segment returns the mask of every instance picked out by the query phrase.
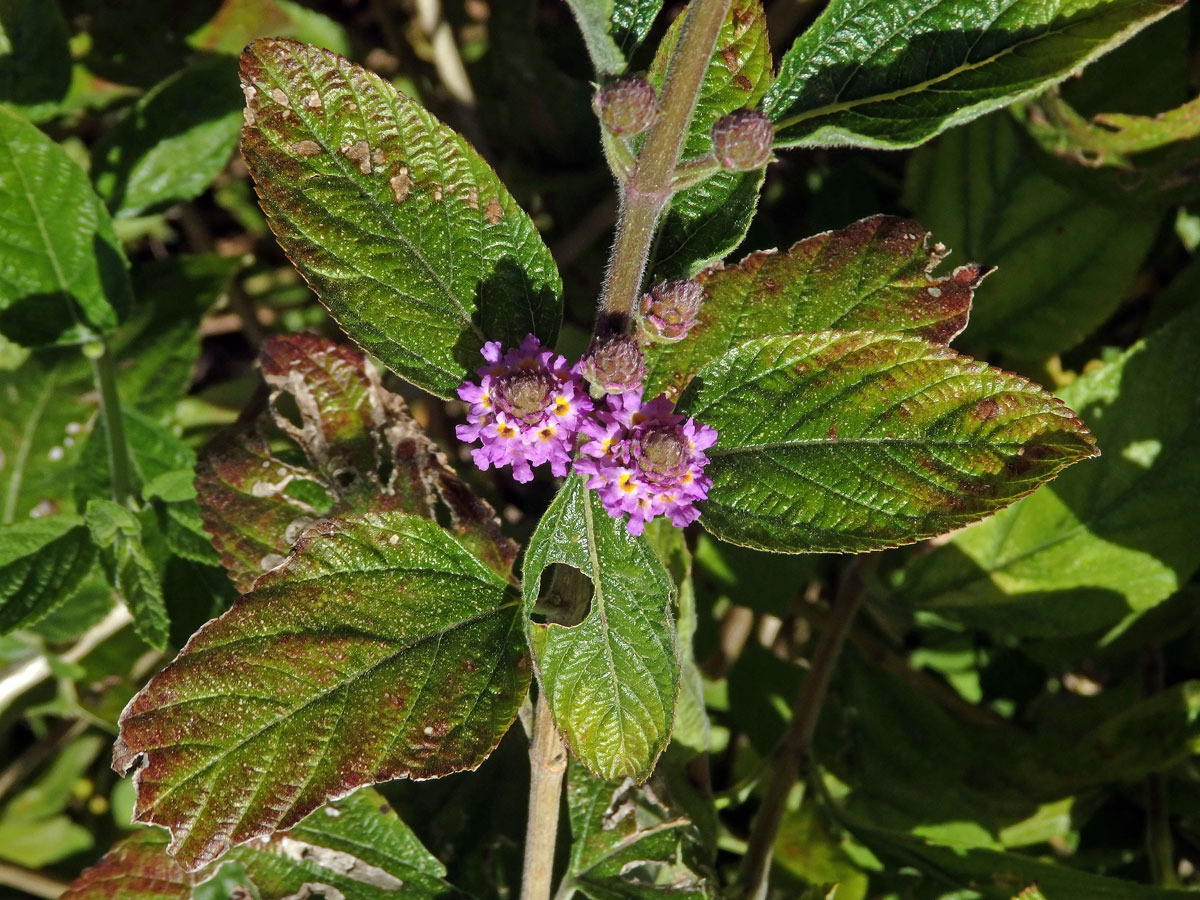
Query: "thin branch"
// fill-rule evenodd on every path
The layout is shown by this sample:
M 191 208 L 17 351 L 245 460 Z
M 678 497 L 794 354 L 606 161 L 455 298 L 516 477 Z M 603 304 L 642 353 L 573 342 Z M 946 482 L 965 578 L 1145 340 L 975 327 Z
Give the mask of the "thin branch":
M 863 566 L 868 563 L 861 559 L 853 562 L 844 571 L 832 608 L 822 631 L 807 674 L 794 701 L 791 720 L 781 745 L 776 753 L 773 771 L 760 808 L 755 818 L 739 874 L 740 896 L 746 900 L 762 900 L 766 897 L 773 846 L 786 809 L 789 796 L 803 765 L 807 762 L 820 713 L 837 662 L 863 596 Z
M 113 501 L 123 505 L 130 497 L 133 487 L 129 449 L 125 433 L 123 415 L 116 380 L 116 370 L 110 347 L 104 338 L 97 338 L 85 347 L 85 354 L 91 363 L 94 379 L 100 399 L 100 409 L 106 432 L 109 463 L 111 492 Z
M 0 883 L 46 900 L 56 900 L 70 887 L 67 883 L 40 873 L 8 863 L 0 861 Z
M 550 894 L 561 801 L 562 782 L 566 766 L 566 750 L 552 719 L 544 694 L 539 694 L 534 717 L 534 730 L 529 752 L 531 781 L 520 900 L 547 900 Z
M 1182 886 L 1176 869 L 1174 848 L 1169 819 L 1169 810 L 1165 779 L 1162 773 L 1151 773 L 1146 780 L 1146 821 L 1145 842 L 1152 883 L 1163 888 L 1178 888 Z M 1165 666 L 1161 646 L 1146 646 L 1142 652 L 1144 693 L 1148 698 L 1160 692 L 1166 687 Z
M 688 11 L 679 40 L 668 64 L 662 93 L 659 99 L 656 116 L 624 190 L 616 235 L 600 303 L 597 330 L 628 326 L 641 285 L 658 219 L 671 196 L 676 167 L 704 76 L 730 5 L 730 0 L 695 0 Z
M 13 701 L 51 675 L 51 667 L 45 655 L 39 655 L 20 664 L 0 679 L 0 712 L 5 711 Z M 67 663 L 77 663 L 98 646 L 133 621 L 132 616 L 123 604 L 117 604 L 102 621 L 90 629 L 60 658 Z

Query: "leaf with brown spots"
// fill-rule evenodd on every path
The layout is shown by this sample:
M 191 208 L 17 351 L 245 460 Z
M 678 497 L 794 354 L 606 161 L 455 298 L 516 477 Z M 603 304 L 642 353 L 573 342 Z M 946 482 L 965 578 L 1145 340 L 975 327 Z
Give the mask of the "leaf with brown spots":
M 405 513 L 390 512 L 329 521 L 305 534 L 286 563 L 259 579 L 253 592 L 195 634 L 178 657 L 150 681 L 122 712 L 113 765 L 121 774 L 135 773 L 135 820 L 168 826 L 173 836 L 169 851 L 189 871 L 212 861 L 234 846 L 291 826 L 318 807 L 359 787 L 398 777 L 433 778 L 479 766 L 507 731 L 528 688 L 530 668 L 523 633 L 521 600 L 511 585 L 437 524 Z
M 316 811 L 292 829 L 231 850 L 227 860 L 241 865 L 250 883 L 229 884 L 228 897 L 237 897 L 236 886 L 261 900 L 279 900 L 300 895 L 305 886 L 323 885 L 326 898 L 343 897 L 347 900 L 420 900 L 451 895 L 442 866 L 419 842 L 377 791 L 367 788 Z M 121 840 L 95 865 L 82 872 L 63 896 L 67 900 L 191 900 L 200 884 L 227 877 L 216 864 L 188 873 L 166 853 L 170 835 L 162 829 L 147 827 Z
M 662 223 L 651 272 L 660 279 L 692 274 L 702 266 L 733 251 L 744 236 L 755 211 L 764 171 L 748 172 L 721 171 L 673 196 Z M 771 56 L 761 0 L 733 0 L 705 75 L 680 159 L 699 159 L 712 153 L 711 127 L 719 117 L 740 109 L 758 107 L 771 80 Z M 678 40 L 684 18 L 682 11 L 662 40 L 647 78 L 661 91 L 668 58 Z
M 469 144 L 386 81 L 334 53 L 285 39 L 254 41 L 242 56 L 241 76 L 247 103 L 242 149 L 272 229 L 284 250 L 342 328 L 397 374 L 445 398 L 479 365 L 479 349 L 486 339 L 514 345 L 530 332 L 552 345 L 561 319 L 561 283 L 555 264 L 529 217 L 521 210 L 495 174 Z
M 948 253 L 942 245 L 930 243 L 930 234 L 913 221 L 877 214 L 845 228 L 808 237 L 785 252 L 755 252 L 734 267 L 713 267 L 699 276 L 707 295 L 697 324 L 684 342 L 648 348 L 647 396 L 666 391 L 676 396 L 699 369 L 743 341 L 768 335 L 836 329 L 907 333 L 937 343 L 947 343 L 966 327 L 974 290 L 991 269 L 970 262 L 941 277 L 932 274 Z
M 678 410 L 718 429 L 718 443 L 708 452 L 713 483 L 700 522 L 716 536 L 734 543 L 783 552 L 861 552 L 909 543 L 980 520 L 1036 489 L 1070 464 L 1097 454 L 1093 437 L 1070 409 L 1037 385 L 918 338 L 893 333 L 823 331 L 810 334 L 769 337 L 742 343 L 699 372 L 680 401 Z
M 402 398 L 383 389 L 375 369 L 355 350 L 312 334 L 274 336 L 264 343 L 261 354 L 263 376 L 271 390 L 267 409 L 253 420 L 247 419 L 218 435 L 201 454 L 196 482 L 202 518 L 228 572 L 240 590 L 248 591 L 261 574 L 280 565 L 301 533 L 323 519 L 355 513 L 397 510 L 432 519 L 444 507 L 452 529 L 467 546 L 499 572 L 507 574 L 516 555 L 516 545 L 501 534 L 495 512 L 457 478 L 443 454 L 411 418 Z

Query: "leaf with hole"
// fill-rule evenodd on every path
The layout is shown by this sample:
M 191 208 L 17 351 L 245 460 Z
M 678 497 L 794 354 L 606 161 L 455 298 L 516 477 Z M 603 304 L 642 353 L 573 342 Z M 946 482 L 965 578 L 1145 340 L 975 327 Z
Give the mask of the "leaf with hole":
M 395 373 L 444 398 L 479 366 L 479 350 L 486 339 L 514 345 L 531 332 L 552 346 L 561 318 L 561 284 L 556 266 L 529 217 L 520 209 L 493 171 L 465 141 L 380 77 L 332 53 L 291 41 L 270 39 L 254 42 L 242 56 L 242 79 L 247 101 L 242 147 L 263 207 L 280 244 L 344 330 Z
M 383 389 L 377 371 L 356 351 L 315 335 L 277 335 L 265 341 L 260 354 L 263 375 L 272 392 L 266 411 L 219 434 L 201 453 L 196 481 L 202 518 L 228 572 L 240 590 L 249 590 L 257 577 L 281 564 L 294 543 L 305 530 L 324 519 L 351 513 L 397 510 L 433 519 L 446 515 L 457 537 L 499 572 L 507 574 L 516 555 L 516 545 L 501 534 L 495 512 L 460 481 L 441 452 L 412 419 L 401 397 Z
M 522 571 L 527 615 L 543 608 L 560 621 L 539 622 L 529 618 L 527 628 L 537 668 L 555 723 L 575 755 L 594 773 L 610 781 L 628 777 L 641 781 L 648 777 L 670 736 L 680 677 L 673 615 L 674 585 L 644 538 L 629 535 L 622 520 L 609 517 L 595 492 L 584 488 L 581 476 L 571 475 L 541 519 L 527 549 Z M 573 581 L 582 577 L 591 583 L 591 602 L 574 609 L 580 598 L 569 596 L 573 608 L 556 609 L 553 574 L 556 563 L 574 570 Z
M 1096 454 L 1094 440 L 1072 411 L 1037 385 L 916 338 L 886 332 L 827 332 L 765 338 L 743 343 L 701 371 L 680 400 L 679 411 L 717 429 L 719 436 L 707 472 L 714 480 L 700 520 L 710 532 L 730 542 L 785 552 L 861 552 L 920 540 L 981 519 L 1033 490 L 1072 463 Z
M 916 222 L 878 214 L 836 231 L 826 232 L 800 241 L 785 252 L 754 252 L 735 266 L 709 268 L 697 277 L 707 293 L 696 323 L 684 341 L 647 347 L 647 396 L 665 392 L 677 396 L 699 369 L 743 341 L 770 335 L 831 329 L 884 331 L 911 334 L 935 343 L 948 343 L 966 327 L 974 291 L 990 270 L 970 262 L 942 276 L 933 274 L 948 252 L 941 244 L 931 244 L 931 235 Z
M 766 102 L 780 146 L 854 146 L 888 148 L 913 147 L 941 132 L 1059 82 L 1147 25 L 1183 6 L 1179 0 L 860 0 L 833 0 L 786 53 Z
M 506 733 L 528 688 L 529 665 L 520 624 L 521 606 L 511 585 L 437 524 L 405 513 L 390 512 L 331 520 L 305 534 L 288 561 L 259 579 L 254 591 L 196 633 L 176 660 L 151 680 L 122 713 L 113 766 L 124 775 L 133 771 L 138 792 L 135 819 L 172 829 L 171 854 L 189 871 L 214 860 L 231 847 L 291 826 L 320 805 L 359 786 L 399 777 L 430 778 L 477 767 Z

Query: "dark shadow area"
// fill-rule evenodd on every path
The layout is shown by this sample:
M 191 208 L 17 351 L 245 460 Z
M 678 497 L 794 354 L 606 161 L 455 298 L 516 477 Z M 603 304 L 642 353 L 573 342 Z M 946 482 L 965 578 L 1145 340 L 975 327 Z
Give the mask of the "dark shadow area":
M 537 602 L 531 614 L 531 619 L 540 625 L 554 624 L 570 628 L 581 624 L 590 613 L 594 591 L 591 581 L 579 570 L 563 563 L 555 563 L 542 571 Z

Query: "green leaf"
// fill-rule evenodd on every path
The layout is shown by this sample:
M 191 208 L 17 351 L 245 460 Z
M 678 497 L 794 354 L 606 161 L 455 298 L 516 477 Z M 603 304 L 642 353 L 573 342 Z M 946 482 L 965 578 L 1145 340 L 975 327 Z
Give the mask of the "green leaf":
M 733 251 L 744 237 L 756 209 L 765 171 L 747 172 L 720 171 L 709 178 L 674 195 L 659 227 L 652 270 L 659 279 L 692 275 L 704 265 Z M 704 158 L 712 153 L 711 127 L 718 118 L 739 109 L 758 107 L 771 80 L 771 57 L 764 12 L 760 0 L 734 0 L 723 24 L 702 84 L 680 157 L 684 160 Z M 663 38 L 647 78 L 661 93 L 667 64 L 681 32 L 686 10 L 679 15 Z
M 293 0 L 223 0 L 220 11 L 188 37 L 188 44 L 199 49 L 218 52 L 236 56 L 254 39 L 274 36 L 285 37 L 327 48 L 342 55 L 350 55 L 353 51 L 353 45 L 345 29 L 334 20 Z
M 147 549 L 146 543 L 159 540 L 152 509 L 142 514 L 151 528 L 125 507 L 106 499 L 92 499 L 87 503 L 86 522 L 93 539 L 103 550 L 102 559 L 109 582 L 133 615 L 135 631 L 152 647 L 159 650 L 166 649 L 169 637 L 169 619 L 163 594 L 160 566 Z
M 574 754 L 593 772 L 609 781 L 628 777 L 644 781 L 670 737 L 680 676 L 673 616 L 674 585 L 644 538 L 629 535 L 622 520 L 609 517 L 595 492 L 585 489 L 579 475 L 571 475 L 543 517 L 529 543 L 522 569 L 526 614 L 534 613 L 545 570 L 556 563 L 578 570 L 592 585 L 592 596 L 583 621 L 571 626 L 527 620 L 528 634 L 540 680 L 556 724 Z
M 1104 322 L 1128 294 L 1158 231 L 1162 211 L 1107 205 L 1083 184 L 1074 187 L 1050 176 L 1039 167 L 1039 151 L 1021 139 L 1009 116 L 1000 114 L 948 135 L 911 156 L 904 199 L 940 238 L 970 257 L 997 266 L 1001 272 L 979 289 L 964 342 L 982 354 L 1000 350 L 1022 359 L 1039 360 L 1073 346 Z
M 0 108 L 0 209 L 5 210 L 0 222 L 0 332 L 23 345 L 77 342 L 92 330 L 111 331 L 123 317 L 131 298 L 126 263 L 105 209 L 79 166 L 60 148 L 31 124 Z
M 718 444 L 708 452 L 713 483 L 700 520 L 714 535 L 735 543 L 786 552 L 863 551 L 897 545 L 942 533 L 989 515 L 1053 477 L 1062 467 L 1096 454 L 1091 436 L 1070 410 L 1035 384 L 913 337 L 873 332 L 821 332 L 754 340 L 737 347 L 701 371 L 680 401 L 679 411 L 718 429 Z
M 212 861 L 233 845 L 291 826 L 321 804 L 356 787 L 396 777 L 431 778 L 475 767 L 489 754 L 510 725 L 528 688 L 529 667 L 520 626 L 520 605 L 507 582 L 434 522 L 395 512 L 332 520 L 305 534 L 286 563 L 259 579 L 254 591 L 194 635 L 182 654 L 131 701 L 123 713 L 113 766 L 122 773 L 135 772 L 137 820 L 165 825 L 174 832 L 170 852 L 188 870 Z
M 242 58 L 242 76 L 248 104 L 242 146 L 263 207 L 282 246 L 346 332 L 399 375 L 445 398 L 480 364 L 479 350 L 486 339 L 513 345 L 530 332 L 553 345 L 561 316 L 561 284 L 555 264 L 528 216 L 517 205 L 491 169 L 464 140 L 378 76 L 331 53 L 289 41 L 265 40 L 252 44 Z
M 1200 389 L 1200 363 L 1194 350 L 1200 334 L 1200 305 L 1191 308 L 1105 366 L 1086 373 L 1060 393 L 1085 416 L 1105 454 L 1102 459 L 1064 475 L 1055 485 L 955 537 L 950 544 L 911 566 L 897 597 L 962 621 L 1018 633 L 1041 635 L 1080 634 L 1109 628 L 1168 599 L 1200 566 L 1200 547 L 1193 538 L 1200 525 L 1200 512 L 1194 499 L 1200 488 L 1200 423 L 1195 414 L 1195 399 Z
M 1057 83 L 1152 22 L 1182 6 L 1181 0 L 906 0 L 833 0 L 813 25 L 798 38 L 784 58 L 766 104 L 781 146 L 820 146 L 849 145 L 886 148 L 914 147 L 942 131 Z
M 199 196 L 224 168 L 236 146 L 242 122 L 242 97 L 238 89 L 236 64 L 226 57 L 215 57 L 175 73 L 141 98 L 117 127 L 108 132 L 94 148 L 93 178 L 97 191 L 117 218 L 123 218 L 160 210 L 171 204 Z
M 948 343 L 965 328 L 974 291 L 989 270 L 976 264 L 966 264 L 941 277 L 932 274 L 948 253 L 942 245 L 930 243 L 930 234 L 913 221 L 881 215 L 864 219 L 840 230 L 822 233 L 799 242 L 786 251 L 755 252 L 733 267 L 713 267 L 698 276 L 708 295 L 688 339 L 674 344 L 658 344 L 647 347 L 647 397 L 664 391 L 676 397 L 700 369 L 743 341 L 769 335 L 830 329 L 888 331 L 910 334 L 935 343 Z
M 616 0 L 566 0 L 576 19 L 595 70 L 598 75 L 618 75 L 626 69 L 626 58 L 613 35 Z
M 855 866 L 821 814 L 817 805 L 808 796 L 798 809 L 786 811 L 774 844 L 773 861 L 781 868 L 812 886 L 825 887 L 836 884 L 835 900 L 864 900 L 868 891 L 868 879 L 865 873 Z
M 570 861 L 565 880 L 565 890 L 576 889 L 593 900 L 640 900 L 644 898 L 713 898 L 711 887 L 684 863 L 685 845 L 697 839 L 693 824 L 686 818 L 674 816 L 651 794 L 638 789 L 628 780 L 618 784 L 598 779 L 573 759 L 568 769 L 567 800 L 572 839 Z
M 52 116 L 67 93 L 71 82 L 71 57 L 66 27 L 58 8 L 58 3 L 45 0 L 0 0 L 0 103 L 33 121 L 41 121 Z
M 459 480 L 443 455 L 409 415 L 402 398 L 383 389 L 377 372 L 355 350 L 312 335 L 279 335 L 265 342 L 261 351 L 262 373 L 272 391 L 270 405 L 255 421 L 247 421 L 221 433 L 202 452 L 196 479 L 202 518 L 226 569 L 239 589 L 246 592 L 259 576 L 279 565 L 301 534 L 322 518 L 358 512 L 398 510 L 432 519 L 448 519 L 454 534 L 497 571 L 507 574 L 516 556 L 517 546 L 502 535 L 494 511 Z M 288 419 L 291 403 L 299 419 Z
M 971 890 L 971 895 L 986 900 L 1012 900 L 1014 893 L 1035 885 L 1051 900 L 1185 900 L 1194 896 L 1190 892 L 1149 887 L 1118 879 L 1100 876 L 1065 865 L 1056 864 L 1012 853 L 938 842 L 878 828 L 852 819 L 846 823 L 856 837 L 873 850 L 896 860 L 896 867 L 909 866 L 920 872 L 926 872 L 933 885 L 926 885 L 927 889 L 956 887 Z
M 36 623 L 71 597 L 86 578 L 94 560 L 94 549 L 81 519 L 73 515 L 53 515 L 0 526 L 0 635 Z
M 227 859 L 239 865 L 250 883 L 241 886 L 260 900 L 274 900 L 324 890 L 324 896 L 358 900 L 421 900 L 453 894 L 442 880 L 444 870 L 376 791 L 365 788 L 312 813 L 292 829 L 232 850 Z M 163 829 L 149 828 L 138 831 L 116 844 L 96 865 L 84 871 L 63 896 L 69 900 L 188 900 L 199 895 L 198 889 L 230 864 L 209 866 L 191 874 L 167 855 L 169 836 Z
M 664 0 L 613 0 L 613 9 L 611 18 L 613 38 L 627 58 L 646 36 L 662 8 Z

